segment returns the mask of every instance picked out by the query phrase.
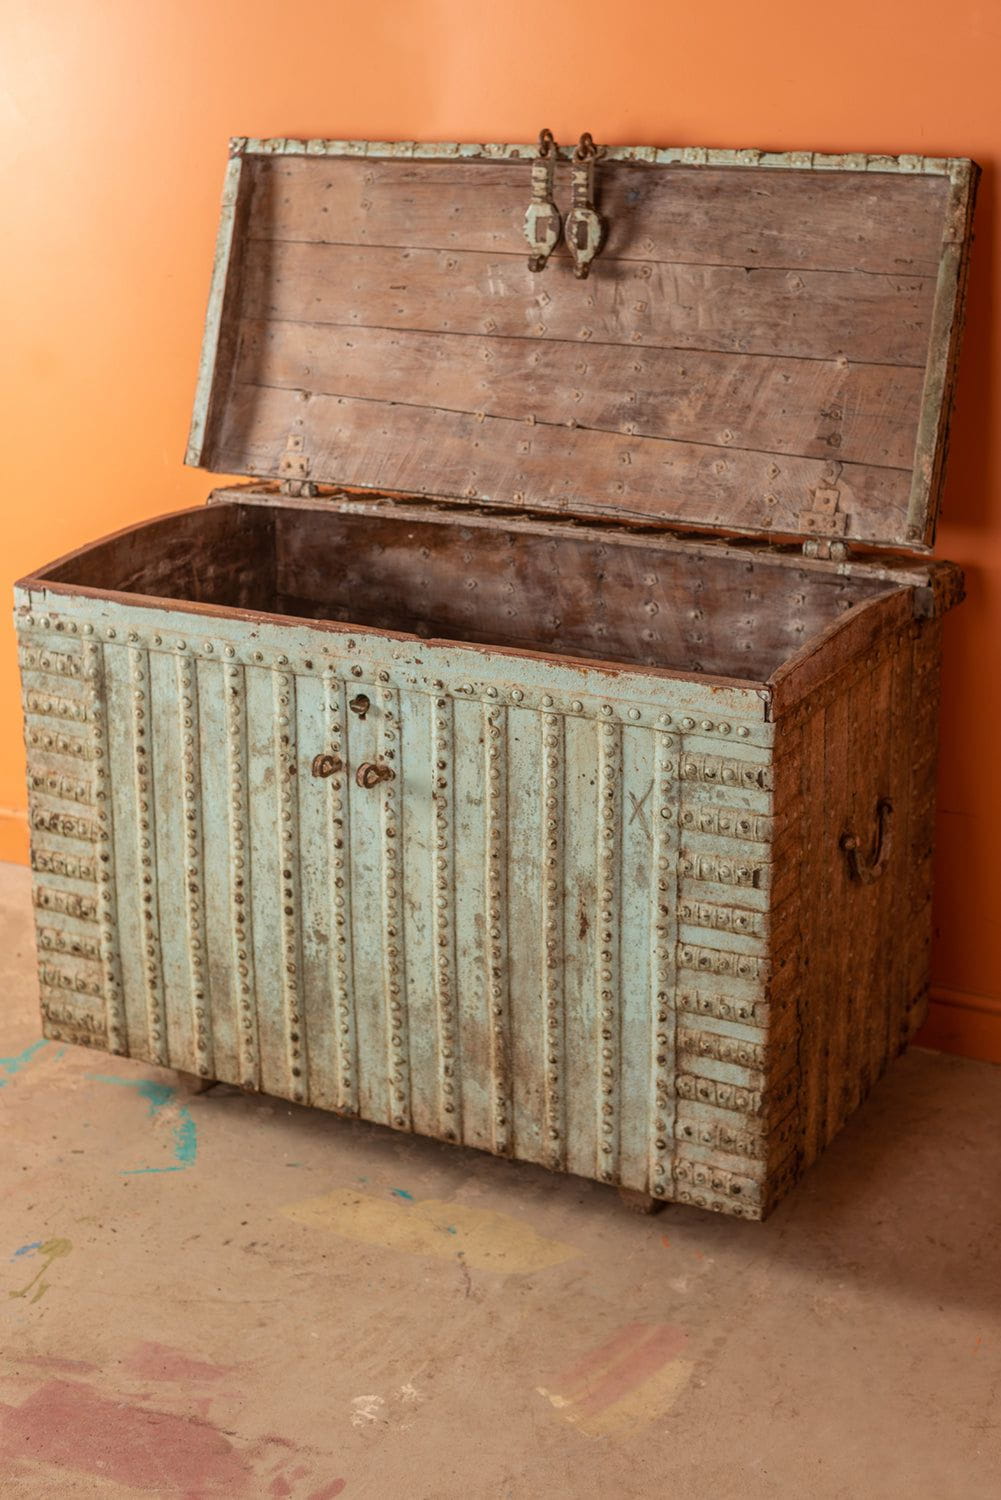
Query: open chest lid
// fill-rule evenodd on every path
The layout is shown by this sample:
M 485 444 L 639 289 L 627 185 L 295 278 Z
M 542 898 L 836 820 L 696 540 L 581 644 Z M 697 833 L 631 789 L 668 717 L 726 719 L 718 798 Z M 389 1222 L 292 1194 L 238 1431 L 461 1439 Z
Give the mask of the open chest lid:
M 529 269 L 524 227 L 536 147 L 239 140 L 232 143 L 187 462 L 221 473 L 381 491 L 635 524 L 852 542 L 924 551 L 934 540 L 961 324 L 977 168 L 967 160 L 637 148 L 604 150 L 595 166 L 595 197 L 607 234 L 587 279 L 578 279 L 563 243 L 540 273 Z M 564 214 L 570 205 L 570 150 L 562 150 L 555 173 L 555 202 Z

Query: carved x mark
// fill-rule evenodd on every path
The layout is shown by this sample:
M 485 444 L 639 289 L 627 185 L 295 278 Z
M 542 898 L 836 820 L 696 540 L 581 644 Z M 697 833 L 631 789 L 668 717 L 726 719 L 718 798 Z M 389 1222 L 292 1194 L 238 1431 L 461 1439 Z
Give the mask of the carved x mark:
M 638 818 L 644 832 L 650 837 L 650 830 L 648 825 L 644 806 L 653 789 L 654 783 L 652 779 L 644 794 L 639 799 L 631 790 L 628 795 L 632 804 L 632 811 L 629 821 L 630 827 Z

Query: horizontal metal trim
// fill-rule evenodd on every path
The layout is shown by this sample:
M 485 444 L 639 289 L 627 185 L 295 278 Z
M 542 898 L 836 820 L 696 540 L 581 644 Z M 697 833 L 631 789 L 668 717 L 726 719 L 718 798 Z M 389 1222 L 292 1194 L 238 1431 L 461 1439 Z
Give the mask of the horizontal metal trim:
M 864 153 L 830 153 L 810 151 L 771 152 L 755 148 L 710 148 L 694 146 L 618 146 L 602 148 L 601 160 L 649 166 L 695 166 L 896 173 L 953 176 L 968 168 L 967 159 Z M 356 140 L 235 137 L 229 143 L 230 155 L 296 155 L 445 160 L 516 160 L 536 157 L 539 151 L 536 143 L 384 142 Z M 571 160 L 575 146 L 557 147 L 560 160 Z

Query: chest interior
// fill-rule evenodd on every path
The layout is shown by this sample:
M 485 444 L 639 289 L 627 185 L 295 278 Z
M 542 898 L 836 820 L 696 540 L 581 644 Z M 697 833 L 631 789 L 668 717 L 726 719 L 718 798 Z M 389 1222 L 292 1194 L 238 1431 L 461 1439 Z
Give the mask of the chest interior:
M 404 634 L 760 681 L 854 606 L 901 587 L 888 580 L 798 563 L 795 557 L 692 546 L 666 546 L 621 532 L 575 534 L 575 528 L 512 529 L 501 520 L 473 526 L 461 515 L 414 520 L 401 506 L 384 516 L 231 502 L 169 516 L 98 544 L 47 572 L 46 582 L 195 604 L 367 627 Z

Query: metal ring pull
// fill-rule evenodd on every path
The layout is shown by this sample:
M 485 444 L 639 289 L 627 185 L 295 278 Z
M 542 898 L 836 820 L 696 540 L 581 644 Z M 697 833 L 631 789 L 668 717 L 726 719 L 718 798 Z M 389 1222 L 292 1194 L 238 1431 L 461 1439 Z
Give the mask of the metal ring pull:
M 840 845 L 846 856 L 850 876 L 862 884 L 871 884 L 882 874 L 889 860 L 892 844 L 891 822 L 893 807 L 890 799 L 882 798 L 877 802 L 876 817 L 876 833 L 871 855 L 866 860 L 861 851 L 861 842 L 857 835 L 849 830 L 842 835 Z
M 395 774 L 392 768 L 382 763 L 366 762 L 360 765 L 356 772 L 355 779 L 358 786 L 364 788 L 372 788 L 380 783 L 394 778 Z
M 329 753 L 320 753 L 314 757 L 312 764 L 312 776 L 326 779 L 343 769 L 343 763 L 340 758 Z
M 551 254 L 559 242 L 562 224 L 561 216 L 554 200 L 554 182 L 558 148 L 551 131 L 544 129 L 539 134 L 538 156 L 532 162 L 532 198 L 525 215 L 524 232 L 532 252 L 528 261 L 528 268 L 535 273 L 543 270 Z
M 574 276 L 584 280 L 589 274 L 591 263 L 601 250 L 606 232 L 605 222 L 594 206 L 594 171 L 599 152 L 589 132 L 584 132 L 574 153 L 571 164 L 572 206 L 565 220 L 564 235 L 574 262 Z

